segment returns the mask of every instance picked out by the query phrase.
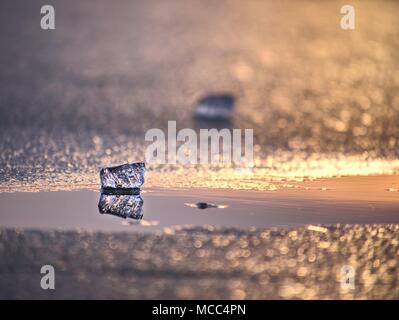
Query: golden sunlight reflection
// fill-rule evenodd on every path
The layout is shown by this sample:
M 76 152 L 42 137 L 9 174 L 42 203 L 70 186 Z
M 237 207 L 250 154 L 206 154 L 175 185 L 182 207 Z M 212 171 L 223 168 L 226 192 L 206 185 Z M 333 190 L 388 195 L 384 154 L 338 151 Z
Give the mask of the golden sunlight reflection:
M 209 166 L 204 165 L 188 166 L 159 166 L 153 167 L 149 164 L 146 176 L 146 188 L 160 187 L 165 188 L 188 188 L 195 187 L 245 189 L 274 191 L 283 188 L 300 188 L 299 183 L 310 180 L 348 176 L 393 175 L 394 178 L 399 172 L 399 159 L 369 158 L 367 154 L 361 155 L 346 156 L 342 154 L 331 154 L 327 155 L 319 154 L 306 155 L 305 153 L 277 152 L 272 155 L 265 157 L 254 157 L 254 168 L 235 168 L 227 165 Z M 56 190 L 74 190 L 87 188 L 97 190 L 98 186 L 98 171 L 89 168 L 80 173 L 71 172 L 65 173 L 49 169 L 47 173 L 42 174 L 41 178 L 27 182 L 16 180 L 11 180 L 8 185 L 0 187 L 0 192 L 31 191 L 40 191 L 49 189 Z M 104 157 L 101 163 L 118 163 L 111 157 Z M 399 187 L 387 185 L 384 189 L 388 191 L 396 191 Z M 320 190 L 325 190 L 326 186 L 319 185 Z

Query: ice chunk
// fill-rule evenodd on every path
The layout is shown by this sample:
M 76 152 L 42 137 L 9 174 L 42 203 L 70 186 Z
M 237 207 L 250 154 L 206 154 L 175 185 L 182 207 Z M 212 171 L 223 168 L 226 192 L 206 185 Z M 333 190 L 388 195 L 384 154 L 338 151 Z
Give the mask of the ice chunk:
M 132 189 L 139 188 L 143 185 L 144 181 L 145 165 L 142 161 L 137 163 L 129 164 L 124 164 L 119 166 L 103 168 L 100 172 L 101 188 L 106 189 Z
M 99 211 L 101 213 L 111 214 L 120 217 L 125 218 L 129 218 L 138 220 L 143 217 L 143 205 L 144 201 L 140 195 L 112 195 L 101 193 L 98 205 Z

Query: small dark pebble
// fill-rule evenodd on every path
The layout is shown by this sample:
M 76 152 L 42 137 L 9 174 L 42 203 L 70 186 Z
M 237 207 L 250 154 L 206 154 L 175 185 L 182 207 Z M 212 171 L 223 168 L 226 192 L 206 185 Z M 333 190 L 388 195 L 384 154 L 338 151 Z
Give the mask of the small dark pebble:
M 212 208 L 218 207 L 216 205 L 208 203 L 203 202 L 199 202 L 195 205 L 197 205 L 197 208 L 201 209 Z

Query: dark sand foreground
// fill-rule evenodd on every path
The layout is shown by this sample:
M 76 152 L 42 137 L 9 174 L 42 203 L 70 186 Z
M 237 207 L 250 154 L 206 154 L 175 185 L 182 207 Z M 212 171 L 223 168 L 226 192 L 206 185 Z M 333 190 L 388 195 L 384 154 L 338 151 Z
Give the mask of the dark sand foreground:
M 239 299 L 286 299 L 291 298 L 316 299 L 399 299 L 399 270 L 398 266 L 399 246 L 398 236 L 399 225 L 366 225 L 338 226 L 312 230 L 306 228 L 257 230 L 195 229 L 160 235 L 142 235 L 135 233 L 40 232 L 0 229 L 0 298 L 51 298 L 85 298 L 172 299 L 176 298 Z M 56 275 L 56 289 L 44 291 L 40 287 L 40 267 L 46 264 L 54 265 Z M 341 289 L 341 269 L 343 265 L 351 265 L 355 270 L 355 290 Z

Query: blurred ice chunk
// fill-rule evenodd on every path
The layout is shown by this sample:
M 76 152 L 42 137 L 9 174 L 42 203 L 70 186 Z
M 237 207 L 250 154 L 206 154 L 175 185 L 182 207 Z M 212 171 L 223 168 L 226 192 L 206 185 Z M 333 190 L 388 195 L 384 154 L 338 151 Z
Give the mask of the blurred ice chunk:
M 110 167 L 101 169 L 100 174 L 101 188 L 106 190 L 109 189 L 136 189 L 141 187 L 144 182 L 145 164 L 141 162 L 136 163 L 120 165 L 121 166 Z
M 143 205 L 144 201 L 140 195 L 109 195 L 102 193 L 101 194 L 98 205 L 99 211 L 102 215 L 103 213 L 110 214 L 120 217 L 125 218 L 129 218 L 137 220 L 141 219 L 143 216 Z
M 229 120 L 232 116 L 234 104 L 234 99 L 231 95 L 225 94 L 216 94 L 212 95 L 209 95 L 200 99 L 197 104 L 194 114 L 194 117 L 198 119 L 224 121 Z

